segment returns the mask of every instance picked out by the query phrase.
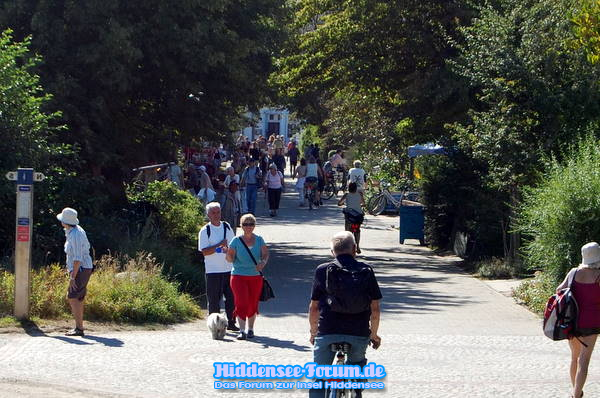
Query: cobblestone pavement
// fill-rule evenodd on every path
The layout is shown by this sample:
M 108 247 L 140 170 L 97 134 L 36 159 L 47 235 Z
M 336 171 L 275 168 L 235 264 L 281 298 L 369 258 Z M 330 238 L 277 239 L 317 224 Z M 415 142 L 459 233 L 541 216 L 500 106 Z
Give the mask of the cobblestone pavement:
M 69 338 L 56 334 L 31 336 L 20 334 L 0 335 L 0 397 L 240 397 L 307 397 L 307 390 L 214 390 L 213 362 L 256 362 L 260 364 L 303 364 L 312 360 L 308 337 L 307 309 L 312 273 L 316 265 L 329 258 L 328 241 L 332 234 L 344 227 L 341 214 L 332 201 L 323 208 L 311 211 L 296 207 L 295 194 L 286 191 L 279 216 L 271 220 L 260 200 L 257 231 L 270 245 L 273 257 L 266 271 L 278 298 L 262 305 L 256 325 L 257 338 L 239 343 L 231 334 L 223 341 L 212 341 L 203 322 L 180 325 L 164 331 L 122 332 L 89 335 L 84 338 Z M 385 390 L 368 392 L 365 396 L 412 397 L 567 397 L 569 393 L 567 343 L 549 341 L 541 333 L 540 320 L 488 285 L 465 274 L 452 264 L 458 259 L 451 257 L 438 257 L 410 240 L 407 245 L 398 245 L 397 217 L 367 217 L 363 230 L 362 258 L 374 266 L 384 297 L 381 329 L 382 347 L 377 351 L 368 349 L 368 360 L 386 366 Z M 593 359 L 585 396 L 600 396 L 600 361 Z

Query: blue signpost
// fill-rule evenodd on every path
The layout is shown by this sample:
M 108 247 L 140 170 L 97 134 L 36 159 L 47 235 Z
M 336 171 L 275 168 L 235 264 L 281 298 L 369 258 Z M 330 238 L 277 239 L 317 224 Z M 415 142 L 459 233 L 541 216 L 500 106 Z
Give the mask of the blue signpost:
M 16 318 L 21 319 L 29 318 L 29 309 L 31 286 L 31 279 L 30 275 L 31 263 L 31 249 L 32 227 L 33 203 L 33 183 L 41 181 L 46 177 L 41 173 L 35 173 L 33 169 L 29 168 L 19 168 L 17 171 L 6 173 L 6 179 L 16 182 L 16 192 L 17 196 L 16 211 L 15 257 L 15 299 L 14 314 Z

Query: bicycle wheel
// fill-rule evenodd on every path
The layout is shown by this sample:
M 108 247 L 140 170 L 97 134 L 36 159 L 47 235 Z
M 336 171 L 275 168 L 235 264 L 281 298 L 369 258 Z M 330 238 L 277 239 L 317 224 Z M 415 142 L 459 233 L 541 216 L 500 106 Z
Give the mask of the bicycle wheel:
M 315 195 L 314 197 L 314 192 L 311 188 L 310 190 L 307 196 L 308 196 L 309 210 L 312 210 L 314 205 Z
M 386 207 L 387 201 L 384 195 L 376 195 L 369 199 L 368 203 L 367 204 L 367 211 L 372 215 L 380 215 Z
M 336 189 L 334 183 L 330 182 L 324 187 L 324 190 L 322 194 L 322 198 L 326 199 L 326 200 L 330 199 L 335 195 L 336 191 Z

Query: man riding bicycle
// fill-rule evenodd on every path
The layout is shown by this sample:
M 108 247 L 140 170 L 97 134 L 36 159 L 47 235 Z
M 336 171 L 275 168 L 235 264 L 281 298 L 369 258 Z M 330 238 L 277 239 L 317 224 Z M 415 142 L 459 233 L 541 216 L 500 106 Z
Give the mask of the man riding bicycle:
M 331 344 L 343 342 L 351 345 L 348 355 L 348 363 L 364 367 L 367 362 L 365 355 L 368 344 L 372 342 L 375 349 L 381 344 L 381 338 L 377 335 L 380 317 L 380 301 L 382 296 L 372 268 L 364 263 L 356 261 L 356 244 L 352 233 L 345 231 L 334 235 L 331 242 L 331 250 L 336 260 L 318 266 L 315 272 L 309 308 L 310 341 L 314 346 L 313 352 L 314 362 L 320 365 L 331 365 L 335 354 L 331 349 Z M 310 398 L 323 397 L 324 390 L 310 389 Z

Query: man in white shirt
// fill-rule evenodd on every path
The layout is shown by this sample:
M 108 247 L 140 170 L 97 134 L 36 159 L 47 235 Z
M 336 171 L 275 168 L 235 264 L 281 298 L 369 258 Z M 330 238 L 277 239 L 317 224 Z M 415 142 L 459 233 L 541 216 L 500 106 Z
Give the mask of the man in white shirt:
M 364 192 L 365 180 L 366 171 L 361 167 L 361 162 L 357 160 L 353 162 L 354 167 L 349 171 L 348 180 L 349 183 L 354 182 L 357 184 L 357 191 Z
M 234 308 L 234 297 L 230 285 L 230 280 L 232 264 L 226 261 L 226 254 L 229 244 L 234 239 L 234 232 L 229 224 L 221 221 L 221 211 L 219 203 L 213 202 L 206 206 L 207 215 L 210 221 L 199 231 L 198 248 L 202 253 L 204 257 L 206 277 L 206 285 L 208 313 L 220 313 L 220 301 L 223 296 L 225 299 L 225 309 L 228 320 L 228 330 L 239 331 L 239 328 L 235 325 Z

